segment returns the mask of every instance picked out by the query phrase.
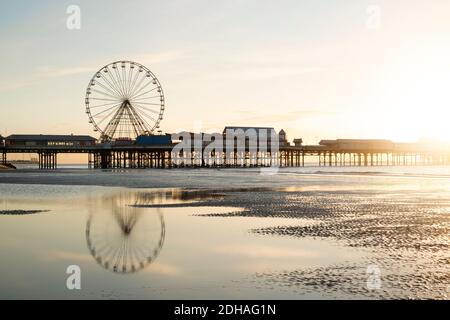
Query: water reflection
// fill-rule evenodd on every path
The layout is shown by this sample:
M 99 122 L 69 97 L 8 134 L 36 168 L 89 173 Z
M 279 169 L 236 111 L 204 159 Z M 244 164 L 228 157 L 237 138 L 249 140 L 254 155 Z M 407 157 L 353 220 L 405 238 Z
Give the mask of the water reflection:
M 0 210 L 0 215 L 28 215 L 40 213 L 47 212 L 51 211 L 49 210 L 29 210 L 15 209 L 13 210 Z
M 159 205 L 178 204 L 182 204 L 195 202 L 203 200 L 222 198 L 224 196 L 216 191 L 202 190 L 188 190 L 173 188 L 173 189 L 153 191 L 154 192 L 138 192 L 136 198 L 136 202 L 131 206 L 138 207 L 158 207 Z
M 102 210 L 95 206 L 91 206 L 90 214 L 86 224 L 86 238 L 88 249 L 99 265 L 106 269 L 116 273 L 133 273 L 143 269 L 155 260 L 163 247 L 165 236 L 165 226 L 164 217 L 158 208 L 152 210 L 135 207 L 135 205 L 145 203 L 145 193 L 137 193 L 123 192 L 102 198 Z

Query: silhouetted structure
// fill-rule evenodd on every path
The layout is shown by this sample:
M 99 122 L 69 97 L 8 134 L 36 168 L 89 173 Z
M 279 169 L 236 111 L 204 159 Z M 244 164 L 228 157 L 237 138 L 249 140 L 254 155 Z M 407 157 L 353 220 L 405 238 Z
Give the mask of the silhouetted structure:
M 6 146 L 95 146 L 97 140 L 93 137 L 85 135 L 50 135 L 34 134 L 30 135 L 14 134 L 5 138 L 5 142 Z
M 45 169 L 52 169 L 57 167 L 57 153 L 87 153 L 89 167 L 96 168 L 164 168 L 187 167 L 253 167 L 317 165 L 322 166 L 364 166 L 387 165 L 445 165 L 450 164 L 450 151 L 434 148 L 424 144 L 394 143 L 388 140 L 356 140 L 350 139 L 322 140 L 319 145 L 302 145 L 302 139 L 295 139 L 295 146 L 285 145 L 274 149 L 268 148 L 252 150 L 247 145 L 243 149 L 233 148 L 227 151 L 225 143 L 222 150 L 211 150 L 207 148 L 207 144 L 201 144 L 200 150 L 195 150 L 191 152 L 174 152 L 175 143 L 140 145 L 136 144 L 126 145 L 116 145 L 112 143 L 103 143 L 92 145 L 86 145 L 32 144 L 8 145 L 0 147 L 2 163 L 7 163 L 7 153 L 37 153 L 39 157 L 39 167 Z

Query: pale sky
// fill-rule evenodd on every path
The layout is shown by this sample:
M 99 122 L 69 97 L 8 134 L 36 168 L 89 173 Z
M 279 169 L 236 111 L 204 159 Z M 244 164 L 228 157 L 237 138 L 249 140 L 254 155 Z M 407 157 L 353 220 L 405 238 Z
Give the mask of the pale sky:
M 302 136 L 307 143 L 317 143 L 320 139 L 343 138 L 385 138 L 401 141 L 413 141 L 425 137 L 449 139 L 450 71 L 450 0 L 320 0 L 264 1 L 260 0 L 108 1 L 74 1 L 11 1 L 2 3 L 0 27 L 2 70 L 0 74 L 0 134 L 6 135 L 14 133 L 85 134 L 95 135 L 84 111 L 84 96 L 88 82 L 99 68 L 116 60 L 133 60 L 147 66 L 160 80 L 166 96 L 166 111 L 160 128 L 167 133 L 201 127 L 203 131 L 221 131 L 225 125 L 270 126 L 287 131 L 288 140 Z M 70 30 L 66 27 L 67 7 L 74 4 L 81 8 L 81 30 Z M 374 20 L 374 8 L 380 8 L 380 21 Z

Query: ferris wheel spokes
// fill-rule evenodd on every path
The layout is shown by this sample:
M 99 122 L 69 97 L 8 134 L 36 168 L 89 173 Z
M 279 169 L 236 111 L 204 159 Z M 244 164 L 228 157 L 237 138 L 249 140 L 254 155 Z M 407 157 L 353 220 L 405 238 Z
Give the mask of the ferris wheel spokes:
M 134 138 L 139 135 L 152 133 L 154 129 L 159 128 L 159 124 L 162 119 L 164 110 L 164 97 L 161 85 L 155 76 L 144 66 L 135 62 L 129 61 L 116 61 L 105 66 L 98 71 L 91 80 L 86 91 L 86 112 L 89 117 L 89 122 L 93 124 L 94 130 L 100 132 L 102 139 L 109 140 L 119 138 Z M 96 109 L 96 113 L 92 114 L 92 109 Z M 149 113 L 158 115 L 156 117 L 149 115 Z M 106 123 L 106 125 L 100 126 L 102 123 Z

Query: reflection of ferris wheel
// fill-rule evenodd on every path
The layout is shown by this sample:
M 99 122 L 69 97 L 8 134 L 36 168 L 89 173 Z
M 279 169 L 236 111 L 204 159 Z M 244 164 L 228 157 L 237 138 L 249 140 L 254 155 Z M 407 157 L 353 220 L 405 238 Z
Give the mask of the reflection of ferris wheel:
M 101 68 L 92 78 L 87 88 L 85 102 L 89 121 L 94 127 L 94 131 L 100 132 L 102 141 L 118 138 L 133 138 L 143 134 L 149 134 L 159 127 L 159 123 L 163 118 L 165 104 L 163 91 L 161 85 L 155 75 L 146 67 L 138 63 L 130 61 L 116 61 Z
M 92 255 L 99 264 L 106 269 L 118 273 L 132 273 L 140 270 L 144 268 L 155 260 L 162 248 L 165 237 L 165 224 L 162 214 L 154 214 L 150 212 L 146 212 L 145 209 L 133 208 L 128 201 L 131 197 L 120 195 L 120 198 L 112 198 L 112 204 L 111 211 L 100 211 L 91 214 L 87 222 L 86 229 L 86 238 L 88 247 Z

